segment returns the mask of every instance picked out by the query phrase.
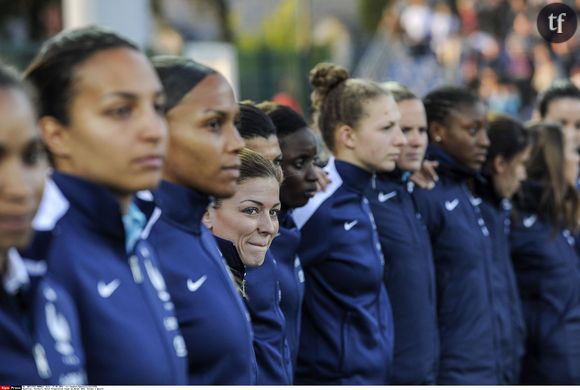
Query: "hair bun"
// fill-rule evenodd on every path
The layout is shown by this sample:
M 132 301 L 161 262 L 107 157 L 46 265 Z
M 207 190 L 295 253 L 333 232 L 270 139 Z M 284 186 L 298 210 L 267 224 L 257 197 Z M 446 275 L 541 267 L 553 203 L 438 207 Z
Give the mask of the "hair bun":
M 310 83 L 313 88 L 313 91 L 311 96 L 312 104 L 315 109 L 319 109 L 322 102 L 329 93 L 332 90 L 349 78 L 349 73 L 345 68 L 331 63 L 319 63 L 310 71 L 309 78 Z

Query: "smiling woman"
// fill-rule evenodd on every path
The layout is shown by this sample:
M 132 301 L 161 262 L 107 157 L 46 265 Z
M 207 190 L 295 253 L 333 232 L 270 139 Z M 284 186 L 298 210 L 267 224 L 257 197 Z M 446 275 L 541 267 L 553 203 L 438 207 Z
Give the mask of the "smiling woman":
M 208 211 L 207 225 L 217 236 L 233 242 L 244 264 L 249 267 L 259 266 L 263 263 L 265 255 L 273 239 L 278 231 L 278 215 L 280 211 L 279 189 L 282 178 L 279 170 L 262 156 L 248 149 L 244 149 L 240 154 L 242 162 L 235 195 L 230 199 L 217 200 Z
M 219 244 L 231 267 L 238 257 L 248 269 L 245 279 L 245 303 L 250 314 L 254 333 L 253 342 L 257 364 L 257 384 L 263 385 L 270 384 L 275 385 L 292 384 L 289 352 L 284 332 L 285 321 L 279 305 L 280 294 L 276 262 L 268 250 L 279 229 L 278 217 L 281 207 L 279 196 L 279 190 L 282 177 L 280 169 L 261 155 L 249 149 L 244 149 L 240 155 L 242 163 L 236 189 L 236 193 L 232 198 L 216 200 L 206 215 L 204 221 L 216 236 L 222 239 Z M 228 249 L 233 243 L 234 251 Z

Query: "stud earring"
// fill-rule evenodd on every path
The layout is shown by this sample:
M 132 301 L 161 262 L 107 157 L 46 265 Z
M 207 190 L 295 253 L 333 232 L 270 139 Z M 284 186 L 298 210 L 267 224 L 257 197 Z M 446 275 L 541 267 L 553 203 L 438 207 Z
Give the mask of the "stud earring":
M 434 140 L 438 143 L 441 142 L 441 137 L 439 136 L 435 136 Z

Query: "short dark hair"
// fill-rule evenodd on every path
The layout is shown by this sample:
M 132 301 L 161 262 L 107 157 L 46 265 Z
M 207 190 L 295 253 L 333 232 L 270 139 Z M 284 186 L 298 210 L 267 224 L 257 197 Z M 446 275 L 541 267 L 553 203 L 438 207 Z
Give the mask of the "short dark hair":
M 490 146 L 488 150 L 486 163 L 484 167 L 484 171 L 490 171 L 491 167 L 496 156 L 501 156 L 508 161 L 512 160 L 517 154 L 525 150 L 531 144 L 531 140 L 529 132 L 522 123 L 510 117 L 503 115 L 496 115 L 489 123 L 488 132 L 488 136 L 490 140 Z
M 304 118 L 298 113 L 288 106 L 278 104 L 271 102 L 263 102 L 257 105 L 257 107 L 264 111 L 270 118 L 275 126 L 278 137 L 282 138 L 286 136 L 308 127 L 308 126 Z
M 120 48 L 126 48 L 139 51 L 135 44 L 117 34 L 113 31 L 102 27 L 93 26 L 61 32 L 44 43 L 36 56 L 23 74 L 24 79 L 30 81 L 36 88 L 38 92 L 38 107 L 40 116 L 51 116 L 66 125 L 69 121 L 69 107 L 74 92 L 75 72 L 79 65 L 97 53 L 106 50 Z
M 239 103 L 239 111 L 235 119 L 235 125 L 243 139 L 249 139 L 257 137 L 266 138 L 277 135 L 276 128 L 274 124 L 268 115 L 253 104 L 249 103 Z
M 152 63 L 163 86 L 167 99 L 165 107 L 166 113 L 174 107 L 182 100 L 184 96 L 196 86 L 200 82 L 208 76 L 217 72 L 213 69 L 199 63 L 189 58 L 177 56 L 171 56 L 166 55 L 162 56 L 157 56 L 152 58 Z
M 463 105 L 473 105 L 480 101 L 480 98 L 471 91 L 465 87 L 446 85 L 433 90 L 426 95 L 423 100 L 427 116 L 427 120 L 429 125 L 433 122 L 437 122 L 441 124 L 446 124 L 451 110 Z
M 542 119 L 546 116 L 550 103 L 561 98 L 567 98 L 580 99 L 580 89 L 568 79 L 561 79 L 553 82 L 547 89 L 542 92 L 538 98 L 538 110 Z

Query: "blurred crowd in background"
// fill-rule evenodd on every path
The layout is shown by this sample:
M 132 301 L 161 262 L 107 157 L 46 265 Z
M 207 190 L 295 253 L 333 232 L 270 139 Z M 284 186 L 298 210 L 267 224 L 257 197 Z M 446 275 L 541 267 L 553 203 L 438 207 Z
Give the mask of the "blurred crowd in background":
M 379 81 L 398 80 L 421 95 L 443 83 L 463 83 L 479 93 L 488 102 L 490 110 L 505 113 L 523 120 L 531 119 L 536 93 L 543 90 L 556 78 L 567 77 L 580 86 L 580 55 L 578 33 L 565 43 L 551 44 L 542 39 L 536 28 L 536 19 L 539 11 L 550 0 L 333 0 L 235 0 L 143 0 L 149 9 L 147 19 L 149 35 L 144 45 L 153 53 L 184 54 L 190 42 L 224 42 L 231 45 L 235 60 L 233 67 L 239 82 L 239 94 L 258 101 L 275 96 L 296 108 L 308 108 L 307 71 L 317 62 L 330 61 L 344 66 L 357 76 L 371 78 Z M 9 62 L 19 65 L 27 63 L 41 42 L 65 28 L 64 9 L 67 5 L 65 0 L 4 1 L 0 1 L 0 56 Z M 578 11 L 580 0 L 563 1 Z M 138 24 L 138 18 L 124 18 Z

